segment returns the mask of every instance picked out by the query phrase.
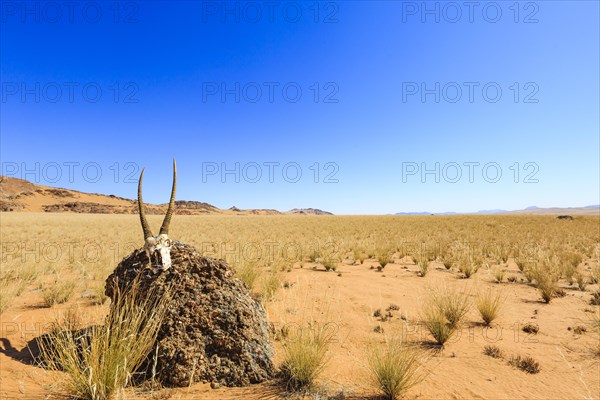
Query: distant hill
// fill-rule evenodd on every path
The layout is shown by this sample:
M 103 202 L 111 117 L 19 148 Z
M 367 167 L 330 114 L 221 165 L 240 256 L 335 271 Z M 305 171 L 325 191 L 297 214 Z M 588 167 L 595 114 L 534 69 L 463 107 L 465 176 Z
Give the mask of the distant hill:
M 132 214 L 138 212 L 137 201 L 113 195 L 80 192 L 74 190 L 37 185 L 22 179 L 0 176 L 0 211 L 7 212 L 61 212 L 84 213 L 113 214 Z M 227 209 L 221 209 L 208 203 L 196 201 L 177 200 L 176 205 L 176 214 L 187 215 L 219 214 L 224 215 L 274 215 L 285 214 L 277 210 L 269 209 L 239 209 L 235 207 Z M 152 204 L 146 203 L 146 210 L 147 214 L 162 214 L 166 212 L 167 204 Z M 314 209 L 295 209 L 287 213 L 306 215 L 331 215 L 331 213 Z
M 435 213 L 425 212 L 403 212 L 397 213 L 394 215 L 446 215 L 463 214 L 467 215 L 478 214 L 517 214 L 521 215 L 525 214 L 530 215 L 551 215 L 555 214 L 578 215 L 600 215 L 600 205 L 589 205 L 591 206 L 579 207 L 570 207 L 542 208 L 535 206 L 531 206 L 521 210 L 505 210 L 501 209 L 483 210 L 475 212 L 460 213 L 452 212 Z
M 330 212 L 324 211 L 319 209 L 309 208 L 305 208 L 303 209 L 293 209 L 287 212 L 287 214 L 310 215 L 334 215 Z

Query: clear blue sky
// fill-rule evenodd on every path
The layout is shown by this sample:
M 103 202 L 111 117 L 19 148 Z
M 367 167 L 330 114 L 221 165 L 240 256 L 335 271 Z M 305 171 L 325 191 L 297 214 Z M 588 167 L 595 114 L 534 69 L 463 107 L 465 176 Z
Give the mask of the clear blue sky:
M 134 198 L 139 167 L 146 166 L 145 199 L 150 202 L 168 201 L 172 157 L 179 162 L 179 199 L 206 201 L 221 207 L 290 209 L 296 207 L 315 207 L 342 214 L 370 214 L 409 211 L 472 211 L 497 208 L 514 209 L 530 206 L 582 206 L 600 203 L 599 82 L 599 2 L 587 1 L 494 2 L 482 2 L 472 10 L 463 2 L 318 2 L 228 2 L 181 1 L 104 2 L 24 2 L 2 1 L 0 47 L 2 93 L 0 118 L 2 173 L 46 184 Z M 439 183 L 434 172 L 421 177 L 421 167 L 433 170 L 439 162 Z M 222 167 L 233 170 L 239 162 L 239 182 L 234 173 L 221 176 Z M 469 162 L 476 162 L 470 182 Z M 457 164 L 463 175 L 456 179 Z M 489 163 L 486 176 L 481 168 Z

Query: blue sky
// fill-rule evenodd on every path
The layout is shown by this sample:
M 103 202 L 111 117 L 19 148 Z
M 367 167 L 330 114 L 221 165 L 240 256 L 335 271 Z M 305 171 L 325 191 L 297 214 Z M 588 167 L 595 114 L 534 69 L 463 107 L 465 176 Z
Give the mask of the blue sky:
M 483 2 L 471 10 L 464 2 L 201 2 L 197 1 L 79 2 L 76 7 L 67 2 L 25 2 L 1 1 L 0 51 L 2 92 L 0 116 L 2 173 L 48 185 L 134 198 L 139 169 L 146 166 L 145 201 L 166 202 L 169 195 L 171 159 L 177 157 L 179 173 L 178 199 L 206 201 L 221 207 L 290 209 L 296 207 L 315 207 L 342 214 L 382 214 L 406 211 L 474 211 L 482 209 L 516 209 L 531 206 L 581 206 L 600 203 L 599 80 L 599 2 L 593 1 Z

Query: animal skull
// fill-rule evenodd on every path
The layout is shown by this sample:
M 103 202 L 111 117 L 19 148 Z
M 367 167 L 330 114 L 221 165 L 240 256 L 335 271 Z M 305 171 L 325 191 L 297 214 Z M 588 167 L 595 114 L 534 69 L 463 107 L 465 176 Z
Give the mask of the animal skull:
M 174 210 L 176 187 L 176 163 L 173 159 L 173 183 L 169 205 L 158 236 L 154 236 L 151 231 L 145 215 L 145 209 L 142 197 L 142 185 L 144 170 L 141 173 L 138 185 L 138 206 L 141 224 L 143 230 L 145 243 L 144 248 L 149 260 L 149 265 L 155 273 L 168 270 L 171 266 L 171 262 L 170 251 L 172 243 L 168 236 L 168 231 L 172 214 Z
M 170 250 L 172 242 L 165 233 L 154 237 L 150 237 L 146 239 L 145 248 L 146 253 L 150 261 L 150 266 L 155 274 L 160 270 L 165 271 L 171 267 L 171 263 Z

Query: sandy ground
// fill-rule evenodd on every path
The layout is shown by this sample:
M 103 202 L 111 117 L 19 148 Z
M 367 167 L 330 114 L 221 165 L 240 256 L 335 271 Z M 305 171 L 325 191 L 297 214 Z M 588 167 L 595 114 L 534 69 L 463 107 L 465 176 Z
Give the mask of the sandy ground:
M 425 278 L 417 277 L 412 264 L 392 263 L 381 272 L 369 268 L 377 262 L 369 259 L 361 265 L 340 265 L 338 273 L 314 270 L 310 263 L 284 274 L 287 288 L 280 289 L 268 308 L 269 319 L 277 328 L 299 322 L 328 323 L 334 333 L 329 353 L 329 362 L 318 384 L 331 395 L 342 393 L 352 399 L 375 398 L 376 393 L 367 383 L 365 350 L 367 343 L 383 340 L 384 335 L 403 335 L 409 340 L 420 345 L 428 355 L 424 367 L 426 379 L 407 393 L 407 398 L 424 399 L 600 399 L 600 362 L 595 351 L 600 344 L 600 337 L 590 326 L 589 321 L 598 308 L 589 306 L 590 292 L 597 289 L 596 285 L 589 286 L 585 292 L 566 287 L 567 296 L 553 300 L 551 304 L 542 304 L 536 289 L 524 284 L 494 283 L 490 270 L 481 270 L 470 279 L 462 279 L 437 263 Z M 27 343 L 42 332 L 58 311 L 76 304 L 83 314 L 97 315 L 103 306 L 90 306 L 81 298 L 51 309 L 42 308 L 40 291 L 26 290 L 2 316 L 0 367 L 0 396 L 4 399 L 43 399 L 56 392 L 56 383 L 60 375 L 29 364 Z M 472 306 L 462 330 L 441 351 L 428 345 L 433 340 L 419 322 L 419 310 L 428 290 L 444 285 L 471 292 L 472 301 L 478 290 L 493 288 L 502 290 L 506 298 L 499 319 L 488 329 L 481 325 L 477 310 Z M 220 399 L 278 399 L 287 397 L 280 388 L 271 382 L 246 388 L 221 388 L 214 390 L 207 385 L 198 384 L 184 389 L 165 390 L 152 394 L 127 389 L 125 398 Z M 527 374 L 508 365 L 506 359 L 514 354 L 530 355 L 540 362 L 541 372 L 535 375 Z M 391 320 L 382 323 L 373 317 L 374 310 L 393 304 L 399 307 Z M 485 344 L 495 344 L 505 353 L 505 359 L 495 359 L 481 354 Z M 538 335 L 527 335 L 519 328 L 530 322 L 539 324 Z M 567 328 L 587 324 L 588 331 L 578 336 Z M 281 360 L 281 342 L 276 341 L 277 363 Z M 376 333 L 374 327 L 383 326 L 384 334 Z M 508 266 L 518 274 L 516 266 L 512 261 Z

